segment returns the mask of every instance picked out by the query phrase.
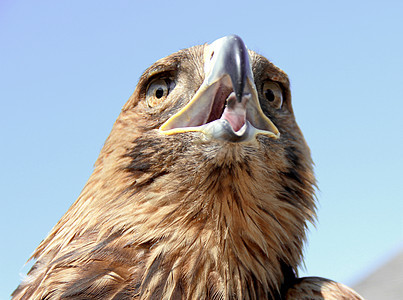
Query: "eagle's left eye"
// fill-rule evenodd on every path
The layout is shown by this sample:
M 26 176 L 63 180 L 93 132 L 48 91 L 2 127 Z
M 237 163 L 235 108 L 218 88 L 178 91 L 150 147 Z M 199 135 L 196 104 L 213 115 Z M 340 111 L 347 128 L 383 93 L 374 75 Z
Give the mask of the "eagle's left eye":
M 262 88 L 262 93 L 266 101 L 267 101 L 273 106 L 277 109 L 281 109 L 283 102 L 282 90 L 279 84 L 275 82 L 271 81 L 265 81 Z
M 149 107 L 154 107 L 164 101 L 168 95 L 170 91 L 171 85 L 169 80 L 167 79 L 156 79 L 150 83 L 147 89 L 146 96 L 146 101 Z

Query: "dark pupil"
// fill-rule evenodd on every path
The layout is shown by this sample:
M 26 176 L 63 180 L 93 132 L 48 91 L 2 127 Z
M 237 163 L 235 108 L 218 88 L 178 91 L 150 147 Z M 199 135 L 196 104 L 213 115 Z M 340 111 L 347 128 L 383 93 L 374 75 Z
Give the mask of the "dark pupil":
M 271 89 L 268 89 L 264 91 L 264 95 L 267 100 L 271 102 L 274 101 L 275 97 L 274 93 L 273 92 Z
M 155 93 L 155 94 L 158 99 L 162 97 L 163 97 L 164 93 L 163 87 L 162 89 L 161 87 L 157 89 Z

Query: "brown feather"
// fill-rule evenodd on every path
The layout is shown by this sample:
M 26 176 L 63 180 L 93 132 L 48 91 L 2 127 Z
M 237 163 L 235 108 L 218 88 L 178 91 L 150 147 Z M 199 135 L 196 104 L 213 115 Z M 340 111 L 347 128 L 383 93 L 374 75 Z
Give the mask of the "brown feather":
M 250 51 L 250 57 L 256 85 L 260 87 L 267 78 L 281 83 L 284 93 L 284 110 L 280 113 L 262 102 L 262 109 L 281 131 L 281 138 L 277 140 L 262 136 L 248 143 L 239 143 L 205 140 L 201 133 L 194 132 L 172 135 L 161 135 L 158 129 L 169 117 L 179 111 L 192 97 L 204 79 L 203 64 L 204 46 L 198 46 L 177 52 L 155 63 L 141 77 L 135 91 L 123 108 L 96 162 L 94 171 L 79 197 L 33 254 L 35 265 L 13 295 L 15 299 L 279 299 L 293 282 L 296 271 L 302 260 L 302 251 L 307 224 L 315 219 L 314 177 L 309 149 L 297 125 L 292 111 L 289 84 L 286 74 L 261 56 Z M 151 109 L 144 101 L 148 82 L 161 74 L 174 77 L 176 85 L 164 103 Z
M 328 279 L 317 277 L 306 277 L 298 281 L 293 287 L 289 289 L 286 296 L 286 300 L 363 300 L 363 298 L 351 289 L 340 283 L 335 282 Z

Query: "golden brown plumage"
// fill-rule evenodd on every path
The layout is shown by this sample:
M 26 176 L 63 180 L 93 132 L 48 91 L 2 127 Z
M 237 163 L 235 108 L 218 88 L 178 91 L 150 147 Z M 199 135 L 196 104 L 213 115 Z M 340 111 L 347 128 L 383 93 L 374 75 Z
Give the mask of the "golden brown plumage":
M 288 291 L 288 299 L 301 299 L 294 293 L 311 293 L 321 286 L 307 279 L 298 282 L 294 275 L 302 260 L 302 250 L 307 224 L 315 218 L 314 187 L 315 183 L 309 149 L 295 121 L 292 109 L 289 83 L 287 75 L 263 57 L 246 49 L 239 37 L 229 36 L 212 44 L 185 49 L 158 61 L 142 75 L 135 91 L 123 108 L 96 162 L 94 171 L 79 197 L 33 254 L 36 261 L 26 280 L 13 292 L 14 299 L 283 299 Z M 343 299 L 326 297 L 314 292 L 316 299 Z M 221 117 L 222 122 L 211 122 Z
M 296 280 L 294 284 L 288 289 L 285 300 L 310 300 L 315 299 L 338 300 L 358 300 L 363 298 L 354 291 L 346 286 L 340 283 L 335 282 L 328 279 L 317 277 L 307 277 Z

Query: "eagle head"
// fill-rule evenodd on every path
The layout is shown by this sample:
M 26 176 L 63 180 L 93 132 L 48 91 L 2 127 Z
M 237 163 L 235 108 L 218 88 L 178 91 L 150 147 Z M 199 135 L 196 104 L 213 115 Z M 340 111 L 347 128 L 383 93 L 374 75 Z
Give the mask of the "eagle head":
M 248 49 L 240 37 L 231 35 L 207 44 L 182 50 L 156 62 L 143 73 L 133 94 L 123 108 L 96 162 L 94 171 L 79 197 L 33 254 L 37 261 L 29 276 L 29 284 L 21 285 L 15 294 L 28 292 L 64 298 L 143 299 L 270 299 L 276 297 L 290 278 L 294 278 L 302 259 L 302 252 L 307 224 L 315 219 L 315 182 L 310 151 L 296 122 L 291 103 L 290 83 L 286 74 L 264 57 Z

